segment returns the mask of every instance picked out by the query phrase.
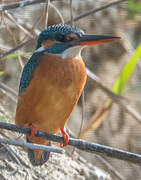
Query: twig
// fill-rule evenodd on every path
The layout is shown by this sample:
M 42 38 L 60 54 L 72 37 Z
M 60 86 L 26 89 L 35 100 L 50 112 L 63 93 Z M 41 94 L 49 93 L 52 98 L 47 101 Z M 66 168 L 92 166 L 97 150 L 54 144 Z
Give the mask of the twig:
M 22 43 L 14 48 L 2 54 L 0 54 L 0 59 L 1 59 L 10 54 L 23 47 L 34 40 L 37 39 L 37 36 L 32 39 L 30 39 L 26 41 L 23 43 Z
M 6 10 L 12 9 L 20 7 L 29 6 L 30 5 L 42 3 L 46 1 L 47 0 L 22 0 L 24 1 L 14 2 L 16 3 L 11 3 L 7 5 L 0 5 L 0 12 Z M 52 0 L 50 1 L 54 1 L 56 0 Z
M 7 91 L 16 97 L 18 97 L 18 96 L 17 92 L 5 84 L 1 82 L 0 83 L 0 88 L 1 88 Z
M 124 97 L 121 96 L 114 93 L 105 86 L 96 75 L 87 68 L 86 71 L 87 71 L 87 75 L 103 90 L 113 101 L 121 107 L 123 108 L 123 110 L 130 114 L 130 115 L 140 123 L 141 123 L 141 115 L 133 108 L 128 104 L 126 104 L 123 102 L 124 98 Z
M 26 34 L 31 38 L 34 38 L 34 36 L 29 32 L 21 25 L 18 23 L 16 19 L 14 19 L 14 17 L 6 10 L 5 9 L 5 13 L 9 19 L 13 22 Z
M 109 3 L 105 4 L 107 5 L 103 5 L 100 7 L 95 9 L 95 8 L 90 10 L 86 12 L 81 14 L 73 19 L 74 22 L 79 20 L 85 17 L 97 12 L 107 8 L 118 4 L 122 2 L 126 1 L 128 0 L 116 0 L 118 1 L 113 1 Z M 71 23 L 70 19 L 69 21 L 65 22 L 68 24 Z
M 123 160 L 129 161 L 133 163 L 141 163 L 141 155 L 125 151 L 110 147 L 93 143 L 90 143 L 83 140 L 81 140 L 70 138 L 69 145 L 74 146 L 79 149 L 85 151 L 89 152 L 94 153 L 102 154 L 110 157 L 118 159 Z M 28 128 L 23 127 L 7 123 L 1 122 L 0 123 L 0 128 L 4 128 L 5 129 L 14 131 L 26 134 L 30 134 L 30 129 Z M 40 137 L 57 142 L 64 142 L 64 138 L 56 135 L 46 133 L 41 131 L 37 131 L 36 137 Z M 27 148 L 33 148 L 31 147 L 33 146 L 29 147 Z M 38 147 L 40 148 L 39 144 Z
M 11 147 L 10 147 L 6 144 L 2 143 L 2 144 L 8 152 L 15 160 L 17 163 L 18 164 L 22 167 L 22 164 L 21 164 L 19 159 L 18 158 L 17 154 L 13 151 Z
M 102 157 L 98 155 L 95 155 L 95 156 L 98 160 L 102 162 L 102 165 L 103 163 L 108 170 L 110 174 L 111 173 L 119 179 L 121 180 L 125 180 L 125 179 L 113 166 L 106 160 Z
M 70 8 L 70 20 L 72 27 L 74 25 L 74 21 L 73 18 L 74 20 L 73 15 L 73 11 L 72 0 L 70 0 L 70 4 L 69 2 Z
M 10 26 L 9 26 L 7 22 L 5 22 L 5 18 L 3 21 L 6 27 L 6 28 L 10 35 L 13 40 L 13 41 L 16 47 L 18 44 L 16 38 L 13 34 L 13 31 L 12 31 Z M 22 70 L 24 65 L 23 64 L 22 57 L 19 56 L 20 57 L 18 57 Z M 9 18 L 9 17 L 8 16 L 8 18 Z M 10 20 L 11 20 L 11 19 L 10 18 Z
M 45 0 L 23 0 L 25 1 L 20 1 L 15 3 L 11 3 L 7 5 L 0 5 L 0 12 L 6 10 L 12 9 L 20 7 L 28 6 L 29 5 L 37 4 L 47 1 Z M 126 1 L 128 0 L 118 0 L 107 4 L 95 9 L 93 9 L 82 14 L 74 18 L 74 21 L 77 21 L 85 17 L 97 12 L 107 8 L 118 4 L 122 2 Z M 70 21 L 65 22 L 68 23 L 70 23 Z M 54 1 L 56 0 L 52 0 L 50 1 Z
M 82 92 L 82 98 L 81 96 L 82 100 L 82 118 L 80 126 L 79 135 L 78 133 L 78 138 L 80 138 L 81 133 L 83 126 L 85 115 L 85 97 L 84 88 Z
M 81 132 L 80 137 L 81 138 L 85 138 L 86 134 L 91 131 L 93 130 L 93 131 L 99 127 L 102 123 L 107 115 L 112 105 L 112 100 L 111 102 L 108 98 L 107 102 L 106 100 L 102 107 L 99 107 L 97 110 L 88 122 L 84 127 Z
M 46 151 L 57 153 L 63 153 L 63 149 L 59 148 L 56 148 L 48 146 L 35 144 L 31 143 L 27 143 L 16 140 L 8 139 L 4 138 L 0 138 L 0 143 L 3 143 L 13 145 L 24 147 L 31 149 L 33 149 L 34 151 L 34 149 Z
M 50 0 L 46 0 L 45 13 L 45 30 L 47 28 L 48 24 L 48 13 L 50 4 Z
M 83 89 L 81 97 L 82 105 L 82 113 L 81 111 L 82 115 L 82 118 L 81 118 L 79 131 L 77 137 L 77 139 L 79 139 L 81 135 L 84 121 L 85 111 L 85 96 L 84 89 Z M 71 154 L 71 158 L 72 157 L 75 151 L 75 146 L 72 150 Z
M 61 23 L 64 24 L 64 22 L 65 24 L 64 19 L 61 13 L 58 9 L 59 8 L 57 8 L 51 3 L 50 2 L 50 7 L 52 7 L 56 12 L 60 18 L 61 19 Z
M 17 99 L 16 101 L 15 97 L 13 97 L 13 95 L 8 92 L 7 93 L 4 89 L 0 89 L 1 92 L 15 103 L 17 103 Z

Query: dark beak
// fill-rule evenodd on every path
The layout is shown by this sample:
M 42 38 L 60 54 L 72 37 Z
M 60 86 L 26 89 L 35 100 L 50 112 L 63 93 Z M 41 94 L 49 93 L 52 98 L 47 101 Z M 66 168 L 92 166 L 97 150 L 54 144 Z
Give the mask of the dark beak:
M 88 46 L 97 45 L 106 43 L 116 41 L 120 39 L 120 37 L 113 36 L 101 35 L 83 35 L 83 36 L 78 39 L 80 40 L 77 40 L 76 44 L 78 45 L 82 45 L 86 46 L 84 45 Z

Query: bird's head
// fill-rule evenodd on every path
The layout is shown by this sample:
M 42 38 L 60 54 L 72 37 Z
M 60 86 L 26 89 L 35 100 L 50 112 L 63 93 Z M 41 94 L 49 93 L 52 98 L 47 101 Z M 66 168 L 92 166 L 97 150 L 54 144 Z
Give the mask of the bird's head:
M 119 39 L 119 37 L 102 35 L 86 35 L 83 30 L 80 29 L 73 26 L 68 25 L 64 24 L 56 24 L 58 25 L 54 25 L 50 26 L 39 35 L 36 51 L 35 52 L 45 53 L 49 53 L 57 55 L 62 57 L 63 59 L 76 57 L 81 55 L 81 51 L 84 47 L 89 46 L 97 45 L 109 42 L 115 41 Z

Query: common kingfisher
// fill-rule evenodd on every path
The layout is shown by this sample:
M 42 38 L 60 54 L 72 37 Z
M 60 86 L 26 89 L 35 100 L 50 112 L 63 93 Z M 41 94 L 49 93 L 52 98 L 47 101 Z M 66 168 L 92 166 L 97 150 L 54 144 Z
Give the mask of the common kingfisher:
M 98 35 L 87 35 L 80 29 L 73 26 L 68 25 L 64 24 L 59 24 L 50 26 L 41 33 L 38 38 L 36 50 L 35 51 L 25 66 L 23 70 L 20 82 L 19 89 L 19 95 L 15 119 L 15 124 L 31 128 L 31 134 L 26 136 L 27 141 L 29 142 L 46 145 L 50 145 L 50 142 L 48 140 L 37 137 L 35 137 L 36 129 L 42 131 L 54 134 L 60 130 L 64 138 L 64 142 L 61 146 L 67 145 L 69 141 L 69 137 L 65 130 L 65 125 L 69 119 L 71 114 L 79 99 L 85 84 L 87 75 L 84 63 L 81 56 L 81 51 L 84 47 L 101 44 L 114 41 L 119 38 L 114 36 Z M 34 150 L 28 149 L 28 156 L 33 166 L 45 164 L 49 157 L 49 152 L 45 152 L 40 150 Z

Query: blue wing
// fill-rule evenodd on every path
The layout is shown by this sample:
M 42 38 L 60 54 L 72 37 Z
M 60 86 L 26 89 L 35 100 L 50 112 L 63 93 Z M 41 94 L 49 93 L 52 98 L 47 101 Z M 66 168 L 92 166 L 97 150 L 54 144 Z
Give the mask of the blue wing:
M 30 83 L 31 80 L 33 75 L 34 71 L 38 65 L 43 55 L 43 53 L 34 53 L 31 57 L 30 59 L 25 66 L 22 73 L 20 81 L 19 90 L 19 95 L 27 88 Z

